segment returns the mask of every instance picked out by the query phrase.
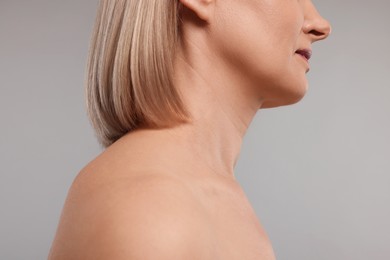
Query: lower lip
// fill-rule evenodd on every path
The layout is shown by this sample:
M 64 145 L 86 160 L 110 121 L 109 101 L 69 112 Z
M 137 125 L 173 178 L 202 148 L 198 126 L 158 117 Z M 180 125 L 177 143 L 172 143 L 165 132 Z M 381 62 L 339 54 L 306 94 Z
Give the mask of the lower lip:
M 304 56 L 300 54 L 296 53 L 296 54 L 302 58 L 306 63 L 306 64 L 310 64 L 309 63 L 308 59 Z M 307 72 L 311 69 L 309 67 L 306 72 Z

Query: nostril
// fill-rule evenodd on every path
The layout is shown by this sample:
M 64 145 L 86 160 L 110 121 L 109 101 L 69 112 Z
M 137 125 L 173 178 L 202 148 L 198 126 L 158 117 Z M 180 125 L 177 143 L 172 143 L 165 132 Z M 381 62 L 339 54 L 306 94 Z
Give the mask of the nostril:
M 323 33 L 315 30 L 311 30 L 310 32 L 309 30 L 309 34 L 312 34 L 318 36 L 322 36 L 325 34 Z

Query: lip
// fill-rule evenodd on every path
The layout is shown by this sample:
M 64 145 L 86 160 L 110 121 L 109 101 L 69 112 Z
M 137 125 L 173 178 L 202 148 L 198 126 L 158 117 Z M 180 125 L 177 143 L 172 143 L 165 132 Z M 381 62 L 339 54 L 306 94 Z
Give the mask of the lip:
M 306 59 L 307 61 L 310 60 L 310 59 L 312 55 L 312 50 L 310 49 L 300 49 L 295 52 L 296 53 L 300 55 Z

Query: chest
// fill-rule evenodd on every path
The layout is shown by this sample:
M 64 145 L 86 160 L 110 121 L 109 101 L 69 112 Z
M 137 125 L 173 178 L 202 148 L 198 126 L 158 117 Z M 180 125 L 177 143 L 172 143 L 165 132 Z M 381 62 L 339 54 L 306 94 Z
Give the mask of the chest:
M 207 203 L 210 219 L 214 228 L 213 233 L 215 237 L 213 246 L 215 255 L 215 259 L 234 260 L 244 259 L 249 260 L 275 260 L 275 256 L 269 238 L 257 217 L 252 207 L 246 197 L 241 195 L 228 194 L 216 196 Z

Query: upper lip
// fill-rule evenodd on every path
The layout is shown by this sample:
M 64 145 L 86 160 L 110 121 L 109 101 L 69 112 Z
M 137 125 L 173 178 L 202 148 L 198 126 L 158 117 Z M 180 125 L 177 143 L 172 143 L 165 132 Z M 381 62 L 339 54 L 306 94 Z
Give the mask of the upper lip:
M 308 60 L 311 58 L 312 54 L 312 50 L 310 49 L 299 49 L 295 52 L 303 56 Z

